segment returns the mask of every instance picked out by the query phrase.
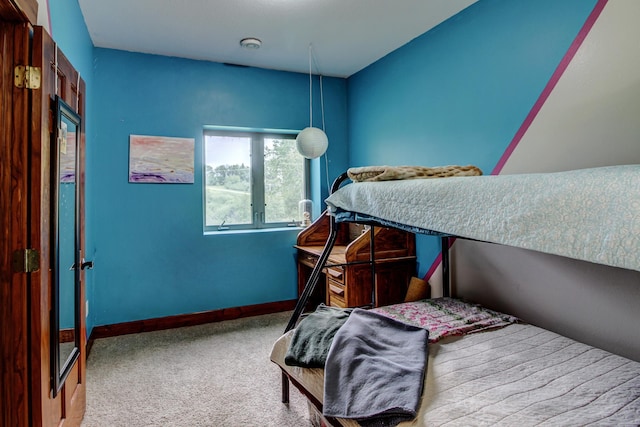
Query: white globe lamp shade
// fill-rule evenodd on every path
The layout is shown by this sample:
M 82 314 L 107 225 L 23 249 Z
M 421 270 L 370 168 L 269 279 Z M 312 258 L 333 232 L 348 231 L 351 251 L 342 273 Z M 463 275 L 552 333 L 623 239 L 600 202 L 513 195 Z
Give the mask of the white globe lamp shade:
M 306 158 L 313 159 L 321 156 L 326 152 L 328 145 L 328 138 L 324 131 L 318 128 L 312 127 L 307 127 L 299 133 L 296 139 L 296 145 L 299 153 Z

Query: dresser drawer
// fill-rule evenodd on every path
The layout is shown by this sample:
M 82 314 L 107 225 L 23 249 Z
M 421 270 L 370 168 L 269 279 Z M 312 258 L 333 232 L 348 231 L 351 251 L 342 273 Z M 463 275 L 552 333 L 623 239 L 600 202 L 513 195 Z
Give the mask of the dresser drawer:
M 336 266 L 332 267 L 325 268 L 325 272 L 327 276 L 327 279 L 331 279 L 331 280 L 339 282 L 344 283 L 344 268 L 340 266 Z
M 344 298 L 345 288 L 341 283 L 335 282 L 331 280 L 328 280 L 327 286 L 328 288 L 328 292 L 337 296 Z
M 345 299 L 345 286 L 341 283 L 334 281 L 328 277 L 326 282 L 327 286 L 327 297 L 329 306 L 335 306 L 343 308 L 347 307 Z
M 347 307 L 346 303 L 343 297 L 338 296 L 337 294 L 329 293 L 328 296 L 328 305 L 331 306 L 343 308 Z
M 299 251 L 298 254 L 298 263 L 301 264 L 305 265 L 312 268 L 315 266 L 318 260 L 318 256 L 311 254 Z

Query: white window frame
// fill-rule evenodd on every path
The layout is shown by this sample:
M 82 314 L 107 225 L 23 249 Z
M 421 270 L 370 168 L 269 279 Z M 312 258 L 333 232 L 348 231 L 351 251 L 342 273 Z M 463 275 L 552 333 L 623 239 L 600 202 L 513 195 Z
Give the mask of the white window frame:
M 278 130 L 253 130 L 241 128 L 227 128 L 209 127 L 204 129 L 202 142 L 203 150 L 202 164 L 203 176 L 202 184 L 203 194 L 203 222 L 204 232 L 223 232 L 237 230 L 249 230 L 272 229 L 287 227 L 300 227 L 300 221 L 297 217 L 290 221 L 278 222 L 265 222 L 264 169 L 264 139 L 294 139 L 300 131 Z M 207 185 L 206 166 L 206 136 L 247 137 L 251 139 L 251 197 L 252 223 L 244 224 L 221 224 L 207 225 L 206 221 L 207 201 L 206 189 Z M 310 199 L 311 195 L 310 174 L 311 164 L 310 160 L 300 156 L 304 166 L 304 199 Z

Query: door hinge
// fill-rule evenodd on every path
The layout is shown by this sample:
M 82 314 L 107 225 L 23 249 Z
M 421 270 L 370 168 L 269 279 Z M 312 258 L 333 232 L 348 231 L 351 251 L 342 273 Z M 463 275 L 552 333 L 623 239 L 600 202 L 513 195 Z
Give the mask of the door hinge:
M 15 273 L 29 273 L 38 271 L 40 267 L 39 262 L 40 257 L 38 251 L 34 249 L 23 249 L 14 251 L 13 256 L 13 268 Z
M 41 85 L 41 69 L 38 67 L 19 65 L 14 68 L 14 80 L 15 86 L 19 88 L 36 89 L 40 89 Z

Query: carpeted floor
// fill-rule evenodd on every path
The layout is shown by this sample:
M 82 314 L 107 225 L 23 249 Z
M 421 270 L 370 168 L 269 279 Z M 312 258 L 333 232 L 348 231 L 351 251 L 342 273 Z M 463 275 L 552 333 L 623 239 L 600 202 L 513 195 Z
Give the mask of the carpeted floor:
M 190 327 L 95 340 L 89 357 L 87 371 L 87 408 L 82 427 L 105 427 L 172 426 L 242 427 L 246 426 L 267 427 L 310 426 L 306 401 L 295 388 L 291 387 L 291 401 L 288 406 L 280 403 L 280 369 L 268 359 L 272 345 L 283 331 L 290 313 L 280 313 Z

